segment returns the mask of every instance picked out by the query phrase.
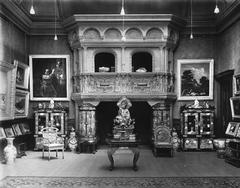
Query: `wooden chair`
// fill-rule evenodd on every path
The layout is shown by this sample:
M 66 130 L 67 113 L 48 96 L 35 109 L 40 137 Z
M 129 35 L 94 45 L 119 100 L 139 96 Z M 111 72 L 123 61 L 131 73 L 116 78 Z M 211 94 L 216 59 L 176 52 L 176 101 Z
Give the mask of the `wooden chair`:
M 64 160 L 64 139 L 60 136 L 58 134 L 58 129 L 54 127 L 46 127 L 41 130 L 43 138 L 42 145 L 43 146 L 42 151 L 42 158 L 44 158 L 44 150 L 47 150 L 48 152 L 48 160 L 50 160 L 50 151 L 55 150 L 56 152 L 56 157 L 58 157 L 58 150 L 62 150 L 62 157 Z
M 154 135 L 153 150 L 154 156 L 158 156 L 158 153 L 164 150 L 169 150 L 171 158 L 172 156 L 173 158 L 173 145 L 171 131 L 169 127 L 162 125 L 157 127 L 156 127 L 154 131 Z

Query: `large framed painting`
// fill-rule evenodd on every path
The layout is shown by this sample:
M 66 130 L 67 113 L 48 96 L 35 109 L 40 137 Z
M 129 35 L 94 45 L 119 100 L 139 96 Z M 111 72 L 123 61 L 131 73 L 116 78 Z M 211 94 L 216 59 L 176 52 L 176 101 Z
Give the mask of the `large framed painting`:
M 240 119 L 240 96 L 236 96 L 238 97 L 231 97 L 230 99 L 230 103 L 232 118 L 236 118 Z
M 2 120 L 6 120 L 13 119 L 14 117 L 14 106 L 15 94 L 16 80 L 15 82 L 16 76 L 16 66 L 15 66 L 12 64 L 1 61 L 0 62 L 0 121 Z
M 22 90 L 18 89 L 16 90 L 15 101 L 15 118 L 23 118 L 28 116 L 29 100 L 29 92 L 27 91 Z
M 196 100 L 194 99 L 203 100 L 212 100 L 213 98 L 213 84 L 214 64 L 214 60 L 212 59 L 181 59 L 177 61 L 178 65 L 178 71 L 177 75 L 178 83 L 178 100 Z
M 70 60 L 69 55 L 30 55 L 29 59 L 30 65 L 30 100 L 44 101 L 52 99 L 56 101 L 60 101 L 69 100 L 69 92 L 70 72 L 69 68 Z
M 234 75 L 234 86 L 235 92 L 234 92 L 236 96 L 240 96 L 240 74 L 236 74 L 238 75 Z
M 24 89 L 28 89 L 29 74 L 29 70 L 30 70 L 29 66 L 23 63 L 16 60 L 14 60 L 14 63 L 16 67 L 17 65 L 16 76 L 16 87 L 19 88 Z

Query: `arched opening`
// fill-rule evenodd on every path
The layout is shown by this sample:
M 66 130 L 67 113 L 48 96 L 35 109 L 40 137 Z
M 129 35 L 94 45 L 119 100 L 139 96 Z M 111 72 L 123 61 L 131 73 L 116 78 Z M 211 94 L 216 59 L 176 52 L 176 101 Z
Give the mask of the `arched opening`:
M 138 52 L 134 54 L 133 53 L 132 60 L 132 71 L 135 72 L 152 72 L 152 55 L 150 53 L 146 52 Z
M 115 72 L 115 56 L 111 53 L 101 52 L 103 53 L 99 53 L 95 55 L 95 72 Z
M 152 144 L 151 143 L 152 135 L 152 109 L 150 105 L 146 102 L 142 101 L 134 102 L 132 102 L 132 107 L 129 109 L 130 113 L 132 119 L 135 119 L 135 127 L 134 132 L 139 140 L 140 140 L 141 144 L 148 145 Z M 112 134 L 113 126 L 113 122 L 114 118 L 118 115 L 118 110 L 117 102 L 109 102 L 103 101 L 105 102 L 100 102 L 98 106 L 96 108 L 96 135 L 98 139 L 98 144 L 103 145 L 101 144 L 106 144 L 106 138 L 113 135 Z

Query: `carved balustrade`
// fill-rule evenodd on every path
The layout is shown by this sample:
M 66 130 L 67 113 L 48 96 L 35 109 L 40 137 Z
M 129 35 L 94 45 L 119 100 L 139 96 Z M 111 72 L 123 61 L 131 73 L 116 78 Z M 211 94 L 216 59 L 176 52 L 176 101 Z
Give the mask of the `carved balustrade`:
M 74 76 L 73 77 L 73 83 L 74 87 L 73 98 L 85 96 L 108 96 L 113 95 L 111 96 L 117 95 L 119 98 L 119 95 L 126 95 L 130 96 L 139 95 L 145 95 L 150 97 L 153 96 L 159 96 L 163 95 L 174 94 L 174 75 L 170 73 L 84 73 Z

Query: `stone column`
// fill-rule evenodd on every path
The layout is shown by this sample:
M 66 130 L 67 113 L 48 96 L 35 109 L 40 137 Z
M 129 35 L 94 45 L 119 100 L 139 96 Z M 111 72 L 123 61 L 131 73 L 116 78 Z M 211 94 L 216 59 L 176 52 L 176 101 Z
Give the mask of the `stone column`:
M 80 106 L 79 107 L 79 112 L 78 119 L 79 117 L 78 124 L 78 129 L 80 133 L 81 136 L 86 137 L 92 136 L 95 137 L 96 135 L 96 118 L 95 120 L 96 107 L 93 105 L 89 103 L 84 103 Z

